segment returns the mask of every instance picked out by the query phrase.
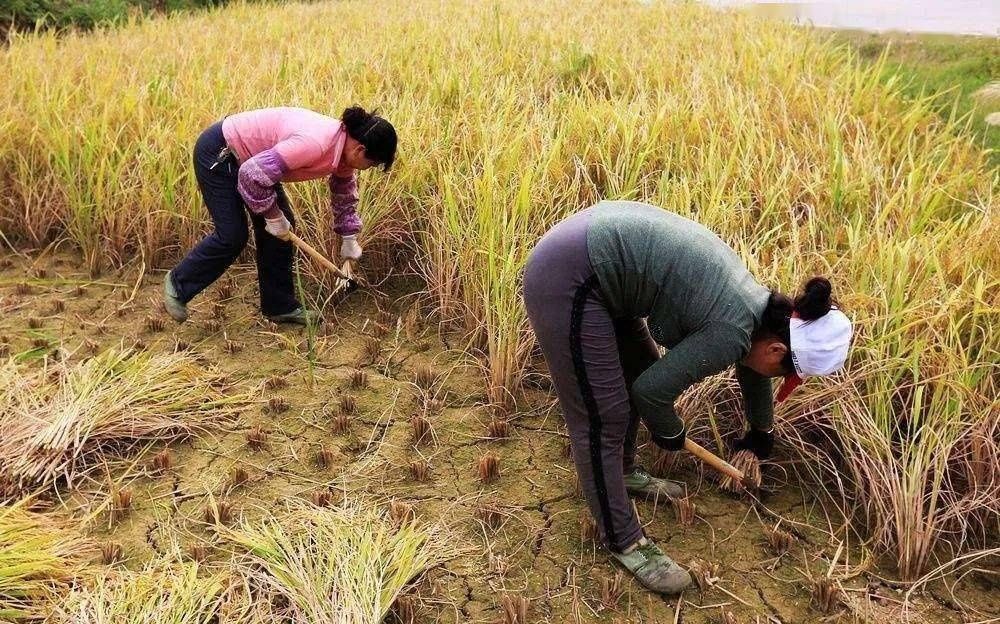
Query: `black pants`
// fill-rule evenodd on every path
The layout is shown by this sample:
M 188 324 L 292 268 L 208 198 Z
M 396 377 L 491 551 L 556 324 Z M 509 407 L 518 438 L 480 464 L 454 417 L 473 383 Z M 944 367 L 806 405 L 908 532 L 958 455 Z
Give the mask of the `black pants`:
M 299 306 L 294 294 L 293 269 L 293 247 L 291 242 L 278 239 L 265 231 L 265 219 L 249 212 L 237 190 L 237 164 L 231 160 L 223 162 L 211 169 L 225 143 L 222 131 L 222 123 L 218 122 L 205 130 L 197 140 L 194 150 L 194 168 L 199 187 L 215 228 L 213 232 L 201 240 L 171 272 L 174 287 L 180 300 L 186 303 L 219 278 L 241 253 L 248 241 L 248 216 L 254 230 L 261 311 L 266 315 L 277 315 L 291 312 Z M 294 220 L 287 198 L 281 186 L 275 187 L 279 207 L 294 226 Z
M 577 213 L 553 227 L 538 243 L 527 262 L 524 278 L 524 295 L 528 316 L 549 368 L 568 430 L 573 457 L 583 492 L 606 545 L 618 552 L 642 538 L 642 529 L 626 490 L 624 476 L 634 469 L 639 418 L 628 396 L 634 380 L 659 358 L 659 352 L 643 319 L 614 319 L 607 309 L 589 258 L 587 244 L 590 209 Z

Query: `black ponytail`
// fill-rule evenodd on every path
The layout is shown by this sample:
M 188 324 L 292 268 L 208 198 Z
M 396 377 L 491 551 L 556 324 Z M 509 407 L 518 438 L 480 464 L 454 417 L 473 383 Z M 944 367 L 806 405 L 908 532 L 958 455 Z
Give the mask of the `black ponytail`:
M 349 135 L 364 146 L 367 157 L 378 164 L 382 165 L 383 171 L 388 171 L 394 162 L 397 145 L 397 137 L 395 129 L 390 122 L 377 115 L 377 111 L 367 112 L 363 107 L 353 106 L 345 109 L 342 114 L 341 119 Z
M 815 320 L 827 314 L 833 308 L 832 285 L 825 277 L 813 277 L 804 285 L 802 293 L 793 300 L 783 293 L 772 290 L 762 317 L 760 325 L 754 333 L 753 339 L 771 336 L 778 339 L 790 347 L 790 320 L 793 314 L 805 321 Z
M 824 316 L 831 310 L 834 304 L 832 297 L 832 284 L 824 277 L 812 277 L 805 285 L 802 293 L 795 298 L 793 307 L 798 317 L 805 321 L 815 320 Z

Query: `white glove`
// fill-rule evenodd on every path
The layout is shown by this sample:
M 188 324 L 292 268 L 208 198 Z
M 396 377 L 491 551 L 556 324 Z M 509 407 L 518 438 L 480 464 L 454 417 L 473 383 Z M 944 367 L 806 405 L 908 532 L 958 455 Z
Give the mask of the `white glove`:
M 287 218 L 282 213 L 278 218 L 272 219 L 265 218 L 266 225 L 265 230 L 270 234 L 282 240 L 289 240 L 289 233 L 291 225 Z
M 342 242 L 340 251 L 340 255 L 343 259 L 356 260 L 360 259 L 362 254 L 362 248 L 358 243 L 355 235 L 350 235 L 342 237 Z

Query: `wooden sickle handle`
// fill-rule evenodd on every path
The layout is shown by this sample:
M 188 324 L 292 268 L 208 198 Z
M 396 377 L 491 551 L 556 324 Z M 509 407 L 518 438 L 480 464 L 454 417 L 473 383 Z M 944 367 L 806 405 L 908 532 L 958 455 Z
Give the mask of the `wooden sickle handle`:
M 317 261 L 337 277 L 344 280 L 349 281 L 353 280 L 352 276 L 344 272 L 325 256 L 306 242 L 293 232 L 289 231 L 288 234 L 290 239 L 294 245 Z
M 688 451 L 713 468 L 722 474 L 731 477 L 739 483 L 743 483 L 744 479 L 744 474 L 739 470 L 724 460 L 698 444 L 689 438 L 686 438 L 684 447 Z

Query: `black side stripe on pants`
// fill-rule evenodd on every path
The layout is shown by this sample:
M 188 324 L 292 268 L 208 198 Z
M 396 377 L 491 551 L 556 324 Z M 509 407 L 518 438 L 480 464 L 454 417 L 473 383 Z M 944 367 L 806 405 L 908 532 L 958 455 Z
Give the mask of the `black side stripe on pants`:
M 597 275 L 592 275 L 579 286 L 574 295 L 571 313 L 570 338 L 570 349 L 577 382 L 589 419 L 589 447 L 593 476 L 607 540 L 610 548 L 616 548 L 616 540 L 604 474 L 601 447 L 602 435 L 602 423 L 599 411 L 587 373 L 583 352 L 581 333 L 584 308 L 587 298 L 597 285 Z

